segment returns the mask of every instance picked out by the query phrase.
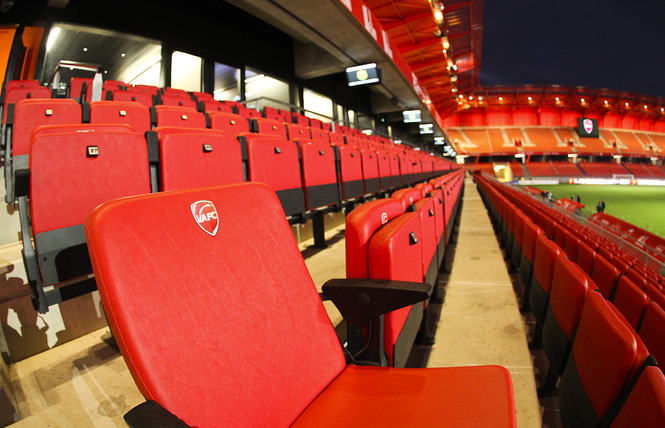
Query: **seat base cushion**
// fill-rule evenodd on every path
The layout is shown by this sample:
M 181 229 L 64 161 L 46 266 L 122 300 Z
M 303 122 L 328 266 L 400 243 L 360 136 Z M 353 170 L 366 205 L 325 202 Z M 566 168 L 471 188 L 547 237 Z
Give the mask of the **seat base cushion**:
M 512 383 L 509 372 L 504 367 L 488 366 L 412 369 L 359 366 L 349 365 L 342 372 L 304 412 L 295 422 L 293 426 L 337 427 L 360 426 L 407 426 L 430 427 L 438 426 L 475 427 L 514 427 L 516 423 Z

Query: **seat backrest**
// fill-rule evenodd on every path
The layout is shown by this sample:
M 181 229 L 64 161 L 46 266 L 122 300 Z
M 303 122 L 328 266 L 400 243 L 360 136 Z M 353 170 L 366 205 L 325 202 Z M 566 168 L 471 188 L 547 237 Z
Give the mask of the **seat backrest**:
M 613 300 L 614 295 L 620 274 L 620 271 L 606 258 L 599 254 L 598 253 L 595 260 L 593 270 L 591 277 L 598 288 L 606 299 Z
M 583 308 L 590 284 L 590 279 L 575 263 L 569 260 L 565 253 L 560 253 L 556 258 L 553 273 L 552 283 L 547 313 L 543 328 L 543 346 L 547 355 L 550 366 L 555 374 L 560 374 L 563 370 Z
M 89 212 L 100 203 L 123 196 L 150 192 L 146 141 L 141 134 L 129 132 L 105 131 L 93 132 L 74 132 L 36 135 L 32 142 L 30 162 L 30 206 L 32 214 L 32 226 L 34 234 L 81 224 Z M 89 154 L 89 147 L 95 147 L 98 154 Z
M 622 275 L 619 280 L 613 302 L 616 307 L 622 314 L 633 328 L 637 331 L 639 325 L 644 315 L 647 305 L 650 300 L 645 292 L 626 276 Z
M 659 427 L 665 426 L 665 376 L 658 367 L 651 366 L 646 368 L 638 380 L 635 386 L 612 423 L 609 428 Z
M 124 124 L 128 124 L 137 132 L 143 133 L 151 128 L 151 123 L 149 108 L 139 103 L 133 102 L 109 101 L 95 101 L 90 104 L 90 123 L 97 124 L 107 123 Z
M 275 136 L 246 133 L 239 137 L 247 146 L 247 161 L 248 181 L 256 181 L 269 184 L 276 192 L 282 202 L 284 210 L 287 216 L 299 215 L 305 213 L 305 198 L 300 169 L 300 158 L 297 143 Z
M 404 211 L 406 211 L 411 204 L 413 204 L 422 198 L 422 193 L 420 190 L 413 188 L 405 188 L 396 191 L 392 193 L 391 198 L 398 200 L 402 205 Z
M 380 179 L 378 165 L 377 154 L 373 150 L 365 149 L 361 149 L 360 153 L 362 161 L 362 167 L 365 190 L 365 194 L 375 193 L 380 190 Z
M 42 125 L 80 124 L 82 120 L 82 113 L 81 106 L 74 99 L 26 99 L 16 104 L 15 111 L 12 145 L 12 156 L 27 155 L 30 150 L 30 138 L 33 130 Z
M 211 129 L 222 131 L 232 136 L 236 136 L 242 133 L 250 132 L 250 122 L 245 118 L 236 114 L 223 112 L 211 112 L 209 114 L 211 126 Z
M 207 123 L 206 116 L 202 113 L 193 108 L 164 105 L 158 105 L 152 108 L 155 116 L 153 120 L 156 126 L 172 126 L 196 128 L 207 128 Z
M 196 109 L 198 108 L 198 104 L 196 100 L 192 99 L 189 94 L 173 94 L 165 93 L 160 96 L 161 105 L 170 106 L 182 107 Z
M 6 91 L 4 102 L 3 117 L 3 123 L 7 123 L 8 111 L 9 104 L 15 104 L 24 99 L 46 99 L 51 98 L 51 92 L 48 88 L 40 86 L 35 87 L 33 86 L 20 86 L 5 90 Z M 11 116 L 10 120 L 14 118 Z
M 583 310 L 573 348 L 560 382 L 559 401 L 563 426 L 596 426 L 620 395 L 624 387 L 642 364 L 646 358 L 644 345 L 621 316 L 600 293 L 593 291 L 588 294 Z
M 342 182 L 343 200 L 348 200 L 360 197 L 364 194 L 364 188 L 362 170 L 362 161 L 360 151 L 347 145 L 339 146 L 340 164 L 340 177 Z
M 92 263 L 109 323 L 134 380 L 145 397 L 155 400 L 191 426 L 289 426 L 310 403 L 344 369 L 345 361 L 341 347 L 287 222 L 280 209 L 280 201 L 267 185 L 257 183 L 244 184 L 162 193 L 116 201 L 103 205 L 87 218 L 86 229 Z
M 142 105 L 146 107 L 150 107 L 154 105 L 155 100 L 154 95 L 149 93 L 138 90 L 116 90 L 112 92 L 112 100 L 118 102 L 134 102 Z
M 540 320 L 544 319 L 552 283 L 552 279 L 555 259 L 563 250 L 553 241 L 549 240 L 545 234 L 537 236 L 534 257 L 532 282 L 530 288 L 529 303 L 532 311 L 536 318 Z
M 336 154 L 337 148 L 307 140 L 301 139 L 296 141 L 301 154 L 302 162 L 302 176 L 306 197 L 307 211 L 323 207 L 341 203 L 336 161 Z
M 579 247 L 576 262 L 588 275 L 592 275 L 594 262 L 597 254 L 595 250 L 585 242 L 581 242 Z
M 298 140 L 311 140 L 311 133 L 309 128 L 299 125 L 300 124 L 285 123 L 286 128 L 287 126 L 288 139 L 293 141 Z
M 665 366 L 662 362 L 665 361 L 665 340 L 662 339 L 665 337 L 665 309 L 652 300 L 647 306 L 644 315 L 638 331 L 640 337 L 645 344 L 651 355 L 655 357 L 658 362 L 661 362 L 661 371 Z
M 523 237 L 522 242 L 522 253 L 524 257 L 527 261 L 533 265 L 534 258 L 535 252 L 535 248 L 536 240 L 539 235 L 544 233 L 542 229 L 531 221 L 527 220 L 524 223 Z
M 276 136 L 280 138 L 287 139 L 287 130 L 286 125 L 282 122 L 273 119 L 265 118 L 257 117 L 259 118 L 253 118 L 252 121 L 253 131 L 260 134 Z
M 227 113 L 231 113 L 235 114 L 235 110 L 234 110 L 232 105 L 229 104 L 222 101 L 212 100 L 203 100 L 204 111 L 208 113 L 218 112 Z
M 414 212 L 400 214 L 373 235 L 369 244 L 369 277 L 375 279 L 422 282 L 424 275 L 422 263 L 422 230 L 419 214 Z M 385 328 L 384 335 L 384 348 L 388 355 L 388 364 L 392 366 L 403 367 L 408 356 L 399 351 L 405 347 L 409 351 L 415 339 L 415 331 L 406 331 L 404 337 L 400 338 L 403 329 L 411 310 L 411 305 L 388 313 L 384 315 Z M 401 343 L 396 350 L 397 340 L 404 340 L 406 344 Z M 415 304 L 422 309 L 422 303 Z
M 369 242 L 373 235 L 382 227 L 390 221 L 404 212 L 400 202 L 391 198 L 386 199 L 379 199 L 365 203 L 354 209 L 347 215 L 346 222 L 345 241 L 346 263 L 346 274 L 347 278 L 369 278 Z
M 240 183 L 244 181 L 243 163 L 241 143 L 237 139 L 222 132 L 208 129 L 159 127 L 154 130 L 158 134 L 161 184 L 160 190 L 166 191 L 198 187 L 214 186 L 224 184 Z

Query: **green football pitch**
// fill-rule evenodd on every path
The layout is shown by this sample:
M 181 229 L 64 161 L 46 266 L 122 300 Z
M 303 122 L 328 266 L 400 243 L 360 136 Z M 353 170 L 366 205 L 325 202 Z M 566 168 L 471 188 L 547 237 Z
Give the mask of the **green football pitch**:
M 585 207 L 583 211 L 589 214 L 595 213 L 598 202 L 603 198 L 606 204 L 605 213 L 621 219 L 660 236 L 665 238 L 665 187 L 638 186 L 632 185 L 589 185 L 561 184 L 559 185 L 541 185 L 533 186 L 552 193 L 554 200 L 579 196 Z

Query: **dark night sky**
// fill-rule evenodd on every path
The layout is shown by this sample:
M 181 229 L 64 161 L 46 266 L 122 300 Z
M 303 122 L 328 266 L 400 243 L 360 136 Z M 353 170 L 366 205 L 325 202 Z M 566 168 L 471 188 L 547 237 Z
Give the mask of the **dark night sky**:
M 623 90 L 665 98 L 665 0 L 485 0 L 484 11 L 483 47 L 480 82 L 482 86 L 501 85 L 523 85 L 527 84 L 577 86 Z

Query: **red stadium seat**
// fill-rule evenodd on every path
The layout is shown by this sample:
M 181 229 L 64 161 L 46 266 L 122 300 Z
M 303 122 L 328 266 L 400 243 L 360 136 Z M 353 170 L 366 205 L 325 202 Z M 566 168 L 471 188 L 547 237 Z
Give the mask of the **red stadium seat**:
M 552 282 L 553 271 L 556 258 L 562 251 L 560 247 L 555 243 L 551 241 L 543 234 L 537 236 L 534 257 L 534 268 L 533 277 L 530 289 L 529 300 L 530 308 L 538 323 L 542 326 L 546 313 Z
M 524 223 L 523 237 L 522 254 L 519 267 L 520 279 L 522 290 L 522 307 L 525 309 L 529 309 L 528 299 L 533 275 L 533 267 L 535 252 L 536 241 L 539 235 L 544 234 L 544 232 L 541 228 L 531 221 L 527 219 Z
M 250 122 L 245 118 L 235 114 L 222 112 L 210 112 L 209 115 L 211 125 L 211 129 L 222 131 L 230 135 L 236 136 L 250 131 Z
M 642 320 L 637 331 L 640 337 L 649 350 L 650 354 L 654 356 L 657 361 L 662 362 L 665 361 L 665 342 L 662 337 L 665 337 L 665 310 L 654 301 L 648 303 Z M 661 362 L 661 370 L 665 367 Z
M 235 138 L 220 131 L 203 129 L 187 128 L 158 127 L 148 133 L 147 137 L 149 144 L 153 137 L 158 141 L 159 153 L 160 191 L 166 191 L 198 187 L 237 183 L 245 181 L 243 166 L 241 143 Z
M 128 124 L 137 132 L 143 133 L 151 128 L 150 109 L 139 103 L 112 101 L 96 101 L 89 104 L 90 123 L 97 124 L 109 123 L 116 124 Z
M 347 145 L 339 146 L 340 177 L 342 182 L 343 201 L 348 201 L 364 196 L 364 191 L 363 176 L 361 155 L 360 151 Z
M 627 400 L 621 407 L 620 411 L 611 423 L 610 428 L 659 427 L 665 426 L 665 375 L 656 367 L 651 366 L 646 368 L 637 381 Z
M 161 126 L 173 126 L 195 128 L 208 128 L 208 117 L 203 113 L 199 112 L 195 109 L 191 108 L 166 105 L 158 105 L 151 108 L 151 120 L 154 127 Z
M 582 242 L 579 247 L 576 262 L 584 271 L 587 275 L 591 276 L 593 271 L 594 264 L 597 254 L 595 250 L 590 246 L 586 243 Z
M 620 276 L 613 302 L 613 303 L 632 327 L 637 331 L 645 312 L 649 299 L 645 292 L 636 285 L 626 276 Z
M 344 354 L 284 217 L 279 214 L 280 201 L 266 185 L 249 184 L 163 193 L 111 202 L 95 210 L 86 223 L 92 260 L 109 323 L 136 383 L 148 401 L 125 416 L 129 423 L 150 417 L 151 408 L 167 409 L 175 422 L 203 428 L 221 426 L 360 426 L 375 425 L 424 426 L 434 424 L 471 427 L 514 427 L 516 423 L 511 381 L 507 370 L 494 366 L 424 369 L 400 369 L 346 365 Z M 387 298 L 363 310 L 358 305 L 342 310 L 356 320 L 399 306 Z M 339 292 L 352 299 L 359 288 L 346 282 L 323 286 L 328 296 Z M 373 296 L 381 296 L 380 285 L 370 282 L 363 288 Z M 415 283 L 409 287 L 418 298 L 427 287 Z M 192 281 L 192 270 L 183 270 L 181 266 L 196 266 L 196 281 Z M 211 334 L 209 325 L 225 325 Z M 256 242 L 261 241 L 261 251 L 256 251 Z M 166 230 L 170 239 L 162 238 Z
M 606 299 L 613 300 L 620 274 L 620 271 L 609 261 L 604 257 L 599 254 L 596 257 L 593 270 L 591 277 L 598 288 Z
M 407 211 L 411 205 L 418 201 L 422 198 L 422 193 L 420 190 L 413 188 L 405 188 L 396 191 L 392 193 L 391 197 L 398 200 L 402 205 L 404 211 Z
M 282 204 L 286 216 L 291 217 L 295 222 L 303 219 L 306 209 L 306 203 L 301 174 L 299 149 L 296 143 L 275 136 L 247 133 L 239 137 L 241 142 L 247 146 L 247 161 L 248 181 L 253 181 L 267 183 L 275 190 Z
M 83 228 L 83 220 L 88 213 L 99 204 L 116 198 L 150 192 L 148 165 L 148 152 L 145 139 L 140 133 L 109 131 L 98 129 L 93 132 L 66 132 L 53 133 L 43 132 L 32 139 L 30 158 L 30 217 L 34 239 L 33 249 L 29 230 L 22 225 L 27 225 L 26 197 L 19 198 L 19 210 L 21 218 L 25 261 L 35 309 L 43 314 L 52 305 L 95 289 L 95 280 L 88 277 L 91 271 Z M 64 281 L 71 281 L 61 286 L 45 291 L 44 287 L 55 285 Z
M 116 90 L 110 91 L 111 95 L 104 99 L 119 102 L 130 102 L 137 103 L 149 108 L 155 105 L 156 95 L 149 93 L 145 92 L 142 90 L 132 89 L 134 90 Z
M 552 370 L 554 374 L 560 375 L 565 365 L 579 321 L 587 294 L 592 285 L 588 276 L 573 262 L 569 260 L 565 254 L 561 253 L 555 259 L 550 297 L 543 327 L 543 346 Z
M 308 211 L 330 206 L 341 206 L 341 186 L 338 180 L 336 165 L 336 160 L 338 157 L 338 149 L 335 147 L 301 139 L 295 141 L 300 151 L 302 162 L 302 176 L 306 199 L 306 207 Z
M 562 426 L 597 426 L 612 410 L 628 384 L 640 371 L 644 364 L 648 364 L 648 352 L 642 342 L 610 302 L 606 301 L 601 294 L 594 291 L 589 293 L 585 302 L 574 343 L 559 384 L 559 401 Z
M 260 134 L 276 136 L 283 139 L 287 139 L 287 130 L 286 125 L 282 122 L 272 119 L 258 117 L 260 118 L 253 118 L 251 121 L 252 131 Z

